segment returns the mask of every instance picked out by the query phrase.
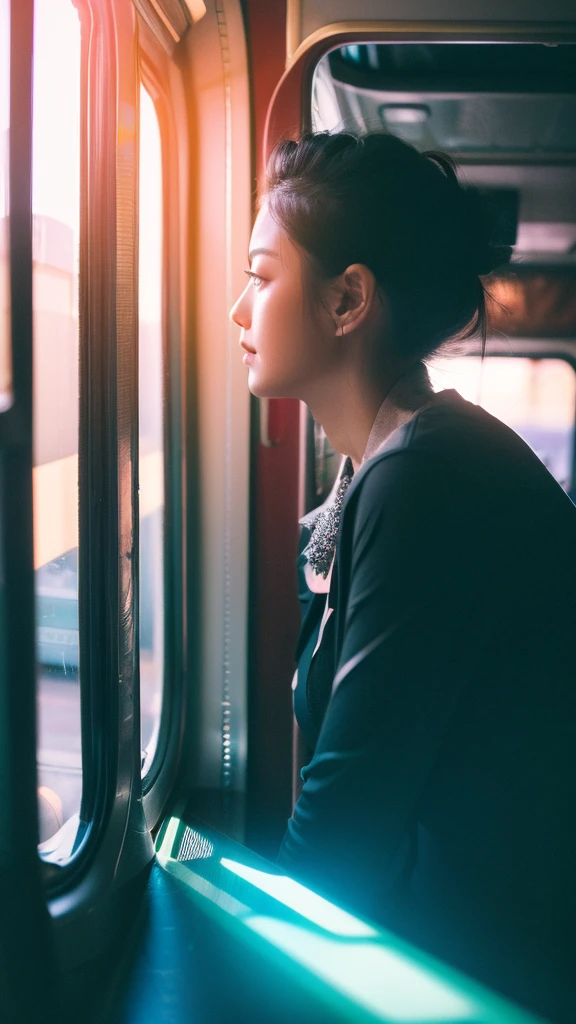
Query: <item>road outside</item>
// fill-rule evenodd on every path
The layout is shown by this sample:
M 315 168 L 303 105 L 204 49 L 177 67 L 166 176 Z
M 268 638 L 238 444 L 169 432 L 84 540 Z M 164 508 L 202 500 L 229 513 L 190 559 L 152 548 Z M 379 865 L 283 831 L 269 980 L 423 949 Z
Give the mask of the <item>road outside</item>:
M 81 755 L 80 690 L 77 672 L 69 672 L 40 665 L 38 680 L 38 785 L 52 790 L 62 803 L 62 822 L 77 813 L 80 807 L 82 779 Z M 161 691 L 153 665 L 143 659 L 141 666 L 141 719 L 143 748 L 149 743 L 159 716 L 161 701 Z

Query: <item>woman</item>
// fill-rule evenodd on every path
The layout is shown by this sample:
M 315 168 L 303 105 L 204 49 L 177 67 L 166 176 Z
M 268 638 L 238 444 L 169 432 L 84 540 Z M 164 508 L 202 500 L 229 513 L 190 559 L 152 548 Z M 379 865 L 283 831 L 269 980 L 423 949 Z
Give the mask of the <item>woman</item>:
M 295 707 L 298 723 L 313 752 L 280 854 L 280 864 L 319 891 L 373 918 L 507 994 L 559 1020 L 576 1020 L 570 978 L 574 950 L 576 757 L 573 644 L 575 617 L 576 508 L 516 433 L 453 391 L 432 393 L 423 361 L 445 341 L 485 330 L 484 294 L 480 277 L 509 259 L 510 249 L 493 248 L 477 197 L 460 186 L 451 162 L 436 154 L 423 155 L 394 137 L 317 134 L 277 145 L 270 161 L 266 188 L 251 239 L 249 283 L 230 314 L 239 327 L 253 395 L 303 399 L 345 462 L 326 506 L 304 518 L 304 598 L 307 608 L 299 641 Z

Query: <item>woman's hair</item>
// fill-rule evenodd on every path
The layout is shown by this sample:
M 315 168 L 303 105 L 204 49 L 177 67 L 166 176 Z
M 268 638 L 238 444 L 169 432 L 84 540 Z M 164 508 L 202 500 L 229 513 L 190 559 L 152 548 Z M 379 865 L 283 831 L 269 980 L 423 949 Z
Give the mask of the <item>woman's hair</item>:
M 356 262 L 368 266 L 389 303 L 393 342 L 399 355 L 422 359 L 450 338 L 467 338 L 478 332 L 486 339 L 486 309 L 484 288 L 479 278 L 510 260 L 511 247 L 491 245 L 491 226 L 478 191 L 460 185 L 453 162 L 446 155 L 421 152 L 391 134 L 375 133 L 360 138 L 349 133 L 307 133 L 298 141 L 281 141 L 273 150 L 267 168 L 265 195 L 270 213 L 288 236 L 308 256 L 313 279 L 331 279 Z

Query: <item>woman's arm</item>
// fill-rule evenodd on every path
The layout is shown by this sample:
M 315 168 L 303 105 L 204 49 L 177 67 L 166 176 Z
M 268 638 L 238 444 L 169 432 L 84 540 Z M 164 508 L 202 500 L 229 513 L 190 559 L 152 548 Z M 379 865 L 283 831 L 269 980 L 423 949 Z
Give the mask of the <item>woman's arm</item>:
M 330 701 L 313 759 L 303 773 L 304 784 L 280 852 L 280 862 L 313 886 L 367 913 L 391 892 L 408 856 L 410 819 L 451 722 L 454 710 L 489 634 L 494 602 L 487 598 L 487 564 L 476 546 L 480 541 L 469 499 L 448 463 L 422 452 L 403 451 L 378 462 L 366 475 L 355 495 L 351 582 L 346 608 L 343 646 Z
M 299 798 L 302 788 L 303 783 L 301 773 L 302 769 L 310 762 L 313 752 L 310 748 L 295 718 L 293 720 L 293 741 L 292 752 L 293 756 L 292 761 L 293 766 L 292 785 L 292 807 L 294 808 Z

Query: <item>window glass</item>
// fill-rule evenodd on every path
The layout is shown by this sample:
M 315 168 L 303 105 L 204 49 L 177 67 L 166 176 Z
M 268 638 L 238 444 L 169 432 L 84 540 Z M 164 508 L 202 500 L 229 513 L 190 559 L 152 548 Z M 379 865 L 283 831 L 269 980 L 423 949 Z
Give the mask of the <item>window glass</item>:
M 483 363 L 479 357 L 439 357 L 430 362 L 429 371 L 435 391 L 453 387 L 465 398 L 481 406 L 514 429 L 531 447 L 566 491 L 571 492 L 573 488 L 572 470 L 576 400 L 576 375 L 571 365 L 563 359 L 510 357 L 494 357 L 486 357 Z
M 142 773 L 146 773 L 152 761 L 156 747 L 161 710 L 164 664 L 164 462 L 163 394 L 162 268 L 163 224 L 161 148 L 160 128 L 153 102 L 148 92 L 141 86 L 140 99 L 139 259 L 139 454 L 140 556 L 140 652 Z
M 0 0 L 0 412 L 10 404 L 11 376 L 10 287 L 9 278 L 8 237 L 9 194 L 8 189 L 9 139 L 10 34 L 9 0 Z
M 34 52 L 32 209 L 33 213 L 34 449 L 34 538 L 38 695 L 38 753 L 40 839 L 45 842 L 79 811 L 82 786 L 79 671 L 78 584 L 78 264 L 80 159 L 79 136 L 80 100 L 80 30 L 77 12 L 71 0 L 35 0 Z

